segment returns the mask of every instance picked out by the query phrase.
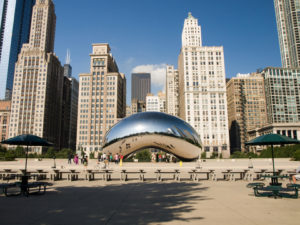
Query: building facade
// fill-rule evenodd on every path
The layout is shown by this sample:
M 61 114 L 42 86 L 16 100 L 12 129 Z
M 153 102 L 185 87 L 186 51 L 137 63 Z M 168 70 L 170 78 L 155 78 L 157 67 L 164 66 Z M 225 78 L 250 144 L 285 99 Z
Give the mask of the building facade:
M 180 117 L 190 124 L 199 133 L 203 146 L 202 150 L 206 152 L 208 156 L 215 154 L 225 157 L 229 157 L 230 153 L 229 141 L 226 91 L 224 58 L 223 47 L 214 47 L 202 46 L 201 29 L 198 25 L 198 21 L 189 13 L 188 18 L 184 20 L 184 25 L 182 35 L 182 47 L 178 59 L 179 83 L 179 113 Z
M 266 100 L 268 119 L 268 124 L 279 123 L 295 123 L 300 122 L 300 69 L 276 68 L 268 67 L 263 70 L 262 74 L 264 78 L 265 86 Z
M 138 101 L 146 101 L 146 97 L 148 93 L 151 93 L 151 77 L 150 73 L 132 73 L 131 82 L 131 100 L 135 99 Z
M 11 99 L 13 85 L 15 65 L 23 43 L 28 43 L 29 38 L 32 10 L 35 0 L 1 0 L 0 3 L 0 84 L 0 99 Z
M 0 135 L 1 141 L 2 141 L 8 138 L 9 130 L 9 125 L 11 110 L 11 101 L 8 101 L 0 100 Z
M 125 75 L 119 72 L 117 64 L 112 56 L 110 52 L 110 48 L 108 44 L 92 44 L 93 51 L 90 55 L 90 73 L 80 74 L 79 77 L 79 92 L 78 111 L 77 136 L 76 147 L 78 151 L 94 152 L 102 149 L 105 135 L 108 130 L 116 123 L 126 115 L 126 80 Z
M 36 135 L 46 139 L 54 144 L 58 149 L 60 145 L 62 101 L 63 79 L 63 68 L 57 56 L 53 53 L 54 47 L 56 16 L 53 2 L 50 0 L 38 0 L 33 8 L 29 43 L 24 44 L 18 57 L 18 60 L 15 66 L 15 70 L 12 99 L 11 116 L 10 122 L 9 137 L 27 133 Z M 36 147 L 32 149 L 37 152 L 41 151 L 41 147 Z
M 228 117 L 230 140 L 230 148 L 231 154 L 236 151 L 245 151 L 245 142 L 249 141 L 248 132 L 250 130 L 257 129 L 262 127 L 267 124 L 267 115 L 265 95 L 264 84 L 264 79 L 261 74 L 257 73 L 250 74 L 239 74 L 235 77 L 232 77 L 227 83 L 227 95 L 228 113 Z
M 174 69 L 174 66 L 172 65 L 167 65 L 166 74 L 166 112 L 171 115 L 175 116 L 179 116 L 179 75 L 178 70 Z
M 136 114 L 134 113 L 145 112 L 146 110 L 146 102 L 144 101 L 139 101 L 136 99 L 132 99 L 131 104 L 131 115 Z
M 300 29 L 300 0 L 274 0 L 274 4 L 278 34 L 281 55 L 282 67 L 289 68 L 300 67 L 300 33 L 299 35 Z

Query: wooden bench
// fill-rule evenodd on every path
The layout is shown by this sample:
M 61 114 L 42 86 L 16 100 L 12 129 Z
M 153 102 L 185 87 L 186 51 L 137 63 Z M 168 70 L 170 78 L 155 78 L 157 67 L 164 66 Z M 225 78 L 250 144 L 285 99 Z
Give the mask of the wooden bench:
M 162 178 L 162 174 L 173 174 L 173 180 L 180 181 L 180 171 L 176 169 L 173 171 L 162 171 L 159 169 L 155 171 L 156 175 L 156 180 L 158 181 L 160 181 L 164 180 Z
M 145 179 L 144 180 L 144 175 L 146 172 L 142 169 L 141 169 L 137 171 L 128 171 L 124 169 L 122 171 L 121 169 L 120 180 L 123 181 L 127 181 L 128 179 L 128 175 L 131 174 L 139 174 L 139 181 L 144 181 Z

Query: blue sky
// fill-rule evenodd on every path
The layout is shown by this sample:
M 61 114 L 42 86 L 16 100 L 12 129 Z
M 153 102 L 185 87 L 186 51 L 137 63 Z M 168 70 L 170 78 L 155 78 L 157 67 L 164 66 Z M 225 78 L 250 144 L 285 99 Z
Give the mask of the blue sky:
M 173 64 L 177 69 L 177 59 L 181 46 L 181 36 L 184 20 L 190 11 L 197 20 L 202 29 L 203 46 L 224 46 L 226 77 L 230 78 L 238 73 L 247 73 L 254 72 L 259 68 L 264 68 L 270 66 L 281 66 L 280 56 L 273 0 L 136 0 L 90 0 L 86 1 L 78 0 L 54 0 L 57 19 L 56 26 L 55 51 L 63 65 L 68 48 L 71 53 L 71 64 L 73 68 L 73 76 L 78 78 L 79 73 L 86 73 L 90 71 L 90 54 L 92 50 L 91 43 L 109 43 L 114 57 L 119 67 L 120 72 L 125 73 L 127 80 L 127 104 L 130 104 L 131 80 L 131 73 L 134 68 L 136 72 L 143 68 L 153 70 L 155 74 L 152 83 L 152 92 L 156 93 L 161 88 L 164 77 L 160 77 L 164 64 Z

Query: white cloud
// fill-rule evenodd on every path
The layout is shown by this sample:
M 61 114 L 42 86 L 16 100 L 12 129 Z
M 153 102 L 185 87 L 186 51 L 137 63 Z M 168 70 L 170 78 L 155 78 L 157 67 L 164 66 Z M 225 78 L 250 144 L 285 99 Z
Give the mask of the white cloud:
M 163 64 L 155 64 L 141 65 L 137 66 L 132 69 L 132 73 L 140 73 L 144 72 L 147 73 L 151 73 L 151 87 L 154 92 L 161 90 L 165 90 L 166 71 L 166 64 L 162 63 Z

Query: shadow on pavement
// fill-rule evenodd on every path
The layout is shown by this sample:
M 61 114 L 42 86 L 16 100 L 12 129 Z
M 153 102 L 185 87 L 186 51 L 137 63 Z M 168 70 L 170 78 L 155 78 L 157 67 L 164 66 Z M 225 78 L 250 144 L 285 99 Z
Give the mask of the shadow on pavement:
M 48 190 L 46 194 L 41 196 L 19 197 L 10 198 L 0 197 L 0 205 L 1 219 L 0 224 L 24 224 L 37 225 L 70 224 L 74 225 L 79 224 L 151 224 L 157 224 L 170 221 L 185 222 L 199 222 L 204 218 L 199 215 L 195 217 L 187 217 L 186 213 L 193 212 L 196 208 L 196 203 L 209 199 L 202 195 L 207 188 L 200 184 L 180 182 L 182 183 L 136 183 L 110 184 L 106 186 L 82 187 L 74 187 L 70 186 L 64 187 L 54 187 L 53 190 Z

